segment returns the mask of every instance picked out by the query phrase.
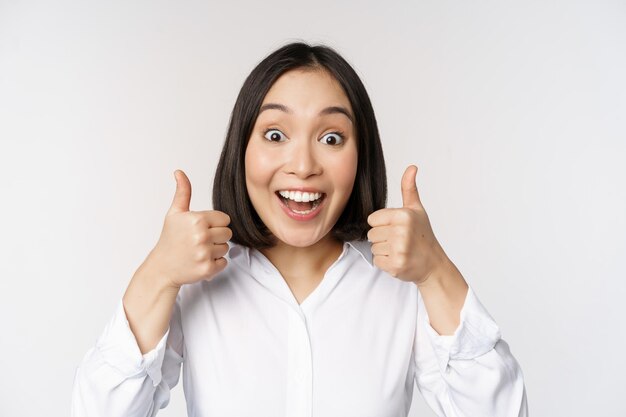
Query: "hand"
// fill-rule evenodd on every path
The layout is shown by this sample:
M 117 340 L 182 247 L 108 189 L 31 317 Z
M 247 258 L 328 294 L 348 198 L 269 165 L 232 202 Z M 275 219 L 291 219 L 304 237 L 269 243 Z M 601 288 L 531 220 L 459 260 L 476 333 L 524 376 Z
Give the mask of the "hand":
M 225 213 L 215 210 L 191 212 L 189 208 L 191 196 L 191 183 L 183 171 L 178 170 L 174 173 L 177 183 L 175 194 L 172 204 L 166 215 L 162 232 L 157 244 L 144 263 L 147 269 L 155 272 L 158 276 L 167 280 L 166 284 L 177 287 L 199 281 L 203 279 L 208 280 L 226 267 L 227 261 L 223 256 L 228 253 L 229 246 L 226 242 L 232 238 L 232 230 L 227 227 L 230 222 L 230 217 Z
M 375 266 L 404 281 L 414 282 L 419 285 L 425 282 L 432 273 L 448 259 L 434 235 L 428 217 L 420 200 L 415 181 L 417 166 L 410 165 L 405 171 L 401 181 L 403 208 L 385 208 L 372 213 L 368 218 L 368 223 L 372 226 L 367 235 L 372 244 L 373 262 Z

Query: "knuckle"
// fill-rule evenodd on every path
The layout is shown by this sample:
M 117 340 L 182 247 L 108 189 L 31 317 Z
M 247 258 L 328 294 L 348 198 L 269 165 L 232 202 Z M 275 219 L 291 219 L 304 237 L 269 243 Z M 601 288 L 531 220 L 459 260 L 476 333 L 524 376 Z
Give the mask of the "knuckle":
M 203 276 L 205 276 L 210 275 L 212 272 L 214 267 L 213 266 L 213 262 L 204 262 L 199 266 L 200 272 Z
M 195 253 L 194 257 L 194 261 L 198 263 L 203 263 L 208 259 L 210 254 L 209 253 L 208 249 L 204 248 L 199 248 Z
M 396 229 L 396 233 L 400 238 L 400 240 L 405 241 L 408 237 L 408 231 L 406 227 L 397 227 Z
M 412 215 L 411 211 L 407 209 L 402 209 L 398 214 L 399 219 L 404 223 L 408 223 L 411 221 Z
M 206 240 L 208 236 L 207 235 L 208 232 L 202 231 L 197 231 L 193 233 L 193 235 L 192 240 L 195 245 L 198 245 L 202 243 Z

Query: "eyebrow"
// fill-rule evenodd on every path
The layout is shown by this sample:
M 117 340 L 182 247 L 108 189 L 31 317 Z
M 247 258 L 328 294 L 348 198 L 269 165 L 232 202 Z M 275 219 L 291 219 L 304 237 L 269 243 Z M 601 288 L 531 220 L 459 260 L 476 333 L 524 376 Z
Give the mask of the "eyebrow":
M 320 110 L 319 116 L 327 115 L 332 114 L 343 114 L 354 124 L 353 116 L 350 113 L 345 107 L 339 106 L 332 106 L 324 108 L 321 112 Z M 293 113 L 291 109 L 284 105 L 276 103 L 266 103 L 259 109 L 259 114 L 265 110 L 274 109 L 282 111 L 289 114 Z

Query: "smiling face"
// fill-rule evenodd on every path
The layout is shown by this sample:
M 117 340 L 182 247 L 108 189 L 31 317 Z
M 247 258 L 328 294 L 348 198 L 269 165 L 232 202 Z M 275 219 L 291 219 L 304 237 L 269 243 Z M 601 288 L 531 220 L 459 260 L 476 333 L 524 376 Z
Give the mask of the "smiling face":
M 274 236 L 287 245 L 298 247 L 306 247 L 317 243 L 330 232 L 346 206 L 354 185 L 357 167 L 357 156 L 356 129 L 353 124 L 353 112 L 349 101 L 339 83 L 328 72 L 296 69 L 287 72 L 277 79 L 265 96 L 245 152 L 246 185 L 250 199 L 258 215 Z

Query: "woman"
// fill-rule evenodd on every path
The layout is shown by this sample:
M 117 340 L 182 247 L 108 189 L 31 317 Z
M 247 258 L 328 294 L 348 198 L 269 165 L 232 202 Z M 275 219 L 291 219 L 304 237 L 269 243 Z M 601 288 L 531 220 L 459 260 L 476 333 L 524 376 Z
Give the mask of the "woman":
M 72 409 L 74 416 L 153 416 L 168 403 L 171 388 L 178 383 L 182 362 L 185 394 L 189 416 L 407 416 L 415 381 L 430 406 L 441 416 L 527 416 L 525 390 L 521 371 L 493 321 L 436 240 L 415 186 L 416 166 L 409 166 L 402 179 L 403 208 L 385 208 L 387 193 L 384 160 L 374 113 L 363 84 L 348 63 L 331 48 L 292 42 L 269 55 L 248 76 L 237 99 L 215 177 L 213 199 L 215 210 L 190 213 L 191 184 L 184 173 L 176 171 L 177 190 L 158 243 L 135 273 L 110 323 L 76 372 Z

